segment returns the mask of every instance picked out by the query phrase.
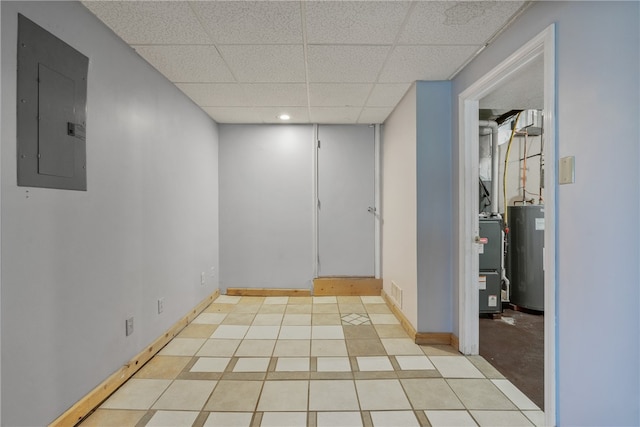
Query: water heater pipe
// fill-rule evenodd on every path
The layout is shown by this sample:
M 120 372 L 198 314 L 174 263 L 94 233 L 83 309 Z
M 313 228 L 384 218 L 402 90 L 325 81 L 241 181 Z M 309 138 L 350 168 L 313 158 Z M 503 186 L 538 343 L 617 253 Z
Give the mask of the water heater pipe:
M 494 121 L 480 120 L 479 123 L 480 128 L 487 128 L 491 129 L 491 167 L 492 171 L 491 178 L 491 215 L 498 214 L 498 175 L 499 171 L 498 154 L 498 123 Z

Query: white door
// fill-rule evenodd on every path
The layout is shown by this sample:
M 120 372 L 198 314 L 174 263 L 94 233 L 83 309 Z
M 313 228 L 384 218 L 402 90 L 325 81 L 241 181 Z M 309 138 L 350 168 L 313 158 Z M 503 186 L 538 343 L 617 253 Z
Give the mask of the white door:
M 374 277 L 375 258 L 375 151 L 374 128 L 367 125 L 319 125 L 318 131 L 318 276 L 347 276 Z

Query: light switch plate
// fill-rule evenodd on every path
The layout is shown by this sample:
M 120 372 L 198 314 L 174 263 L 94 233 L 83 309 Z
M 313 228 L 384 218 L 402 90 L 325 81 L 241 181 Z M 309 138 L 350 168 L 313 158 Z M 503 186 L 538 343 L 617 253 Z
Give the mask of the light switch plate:
M 575 182 L 575 156 L 568 156 L 560 159 L 559 164 L 559 184 L 570 184 Z

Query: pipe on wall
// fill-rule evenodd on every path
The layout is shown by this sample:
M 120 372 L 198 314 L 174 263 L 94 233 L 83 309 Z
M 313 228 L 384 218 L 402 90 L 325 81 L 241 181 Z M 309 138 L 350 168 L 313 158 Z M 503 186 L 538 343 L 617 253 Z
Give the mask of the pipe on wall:
M 494 121 L 484 120 L 479 120 L 479 126 L 482 130 L 486 128 L 491 130 L 491 171 L 492 169 L 491 178 L 491 215 L 498 214 L 498 175 L 499 171 L 498 166 L 498 123 Z

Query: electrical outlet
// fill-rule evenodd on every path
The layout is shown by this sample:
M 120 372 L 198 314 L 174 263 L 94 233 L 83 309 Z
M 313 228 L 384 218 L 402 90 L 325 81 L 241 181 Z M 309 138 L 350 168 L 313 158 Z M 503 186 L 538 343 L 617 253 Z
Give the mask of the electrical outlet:
M 126 319 L 126 336 L 128 336 L 132 334 L 134 330 L 134 318 L 132 317 Z
M 204 286 L 205 284 L 205 272 L 201 272 L 201 285 Z
M 157 302 L 158 306 L 158 314 L 161 314 L 163 312 L 164 308 L 164 298 L 159 298 Z

